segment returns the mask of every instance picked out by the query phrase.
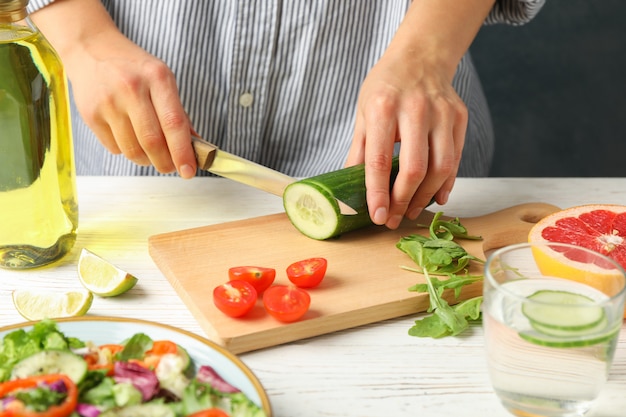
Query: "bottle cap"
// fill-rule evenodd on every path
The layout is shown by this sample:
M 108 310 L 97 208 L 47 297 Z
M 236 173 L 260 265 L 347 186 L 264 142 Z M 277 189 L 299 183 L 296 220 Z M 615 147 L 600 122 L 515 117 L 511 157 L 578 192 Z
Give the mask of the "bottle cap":
M 21 20 L 25 18 L 28 13 L 26 8 L 28 4 L 29 0 L 0 0 L 0 22 L 12 22 Z

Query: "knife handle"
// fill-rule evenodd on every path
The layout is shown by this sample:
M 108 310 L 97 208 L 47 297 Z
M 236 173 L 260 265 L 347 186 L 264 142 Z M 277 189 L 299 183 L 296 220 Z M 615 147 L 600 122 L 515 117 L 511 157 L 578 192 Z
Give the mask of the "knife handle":
M 196 155 L 197 162 L 200 169 L 206 170 L 212 166 L 215 156 L 218 147 L 192 134 L 192 144 L 194 148 Z

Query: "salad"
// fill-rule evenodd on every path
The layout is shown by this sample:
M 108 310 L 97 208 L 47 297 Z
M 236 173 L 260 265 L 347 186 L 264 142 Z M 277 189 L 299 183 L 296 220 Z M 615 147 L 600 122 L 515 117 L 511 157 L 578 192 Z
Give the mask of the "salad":
M 136 333 L 124 342 L 99 345 L 63 334 L 53 320 L 44 320 L 34 324 L 31 330 L 18 329 L 6 334 L 0 345 L 0 417 L 251 417 L 265 417 L 264 411 L 237 388 L 228 383 L 211 366 L 194 364 L 184 348 L 170 340 L 153 340 L 145 333 Z

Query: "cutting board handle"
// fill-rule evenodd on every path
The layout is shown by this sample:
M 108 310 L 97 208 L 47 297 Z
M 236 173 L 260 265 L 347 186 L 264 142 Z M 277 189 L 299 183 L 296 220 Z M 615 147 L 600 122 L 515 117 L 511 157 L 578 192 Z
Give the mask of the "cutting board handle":
M 559 207 L 545 203 L 525 203 L 508 208 L 479 217 L 461 219 L 461 223 L 467 228 L 469 234 L 483 236 L 483 250 L 486 256 L 491 251 L 509 245 L 528 241 L 529 230 L 541 219 L 554 212 L 561 210 Z

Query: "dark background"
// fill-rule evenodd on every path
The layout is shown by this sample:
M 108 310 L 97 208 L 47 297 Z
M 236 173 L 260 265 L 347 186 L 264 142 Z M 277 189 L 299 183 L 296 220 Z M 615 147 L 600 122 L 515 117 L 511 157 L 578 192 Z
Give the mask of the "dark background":
M 490 176 L 507 177 L 617 177 L 626 176 L 626 136 L 624 127 L 626 119 L 626 23 L 626 0 L 548 0 L 535 19 L 523 26 L 496 25 L 483 27 L 470 49 L 479 72 L 492 114 L 496 138 L 496 151 Z

